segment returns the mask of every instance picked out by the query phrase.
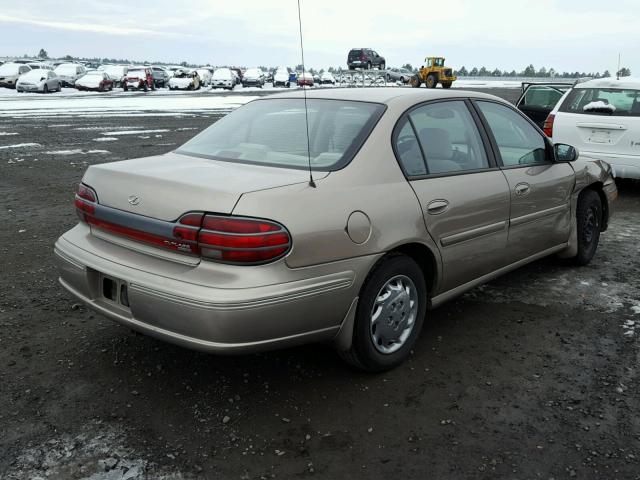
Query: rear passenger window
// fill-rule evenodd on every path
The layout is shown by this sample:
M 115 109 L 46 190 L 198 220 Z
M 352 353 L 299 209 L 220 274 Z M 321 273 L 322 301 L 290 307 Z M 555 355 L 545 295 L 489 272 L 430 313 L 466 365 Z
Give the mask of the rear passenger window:
M 406 117 L 402 120 L 404 124 L 397 135 L 395 142 L 395 146 L 398 157 L 403 169 L 408 176 L 417 176 L 427 174 L 427 170 L 419 144 L 413 128 Z
M 496 141 L 504 167 L 540 163 L 546 162 L 546 144 L 542 135 L 526 120 L 518 113 L 508 107 L 491 102 L 479 101 L 477 103 L 491 130 Z
M 487 168 L 489 164 L 483 144 L 475 123 L 464 101 L 455 100 L 430 104 L 412 110 L 409 114 L 426 160 L 427 169 L 429 174 L 453 173 Z

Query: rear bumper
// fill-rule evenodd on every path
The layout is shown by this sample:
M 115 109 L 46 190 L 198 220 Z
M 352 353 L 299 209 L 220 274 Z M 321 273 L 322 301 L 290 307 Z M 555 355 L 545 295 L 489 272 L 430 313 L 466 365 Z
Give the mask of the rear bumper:
M 586 151 L 581 150 L 581 154 L 591 157 L 603 160 L 609 164 L 612 168 L 613 176 L 617 178 L 640 179 L 640 155 L 626 155 L 595 152 Z
M 111 255 L 123 248 L 95 238 L 90 244 L 80 246 L 71 242 L 67 237 L 71 233 L 71 240 L 81 238 L 75 228 L 57 240 L 54 251 L 60 274 L 60 283 L 72 294 L 91 308 L 113 320 L 143 333 L 190 348 L 216 353 L 245 353 L 326 340 L 335 337 L 353 301 L 357 297 L 361 282 L 375 258 L 367 257 L 304 269 L 304 277 L 293 281 L 242 288 L 224 288 L 192 283 L 193 279 L 169 277 L 159 271 L 142 271 L 139 265 L 130 266 L 127 259 Z M 126 282 L 128 288 L 129 308 L 103 297 L 101 280 L 104 276 Z M 106 247 L 104 255 L 94 247 L 102 242 Z M 252 275 L 248 267 L 235 267 L 243 269 L 241 275 Z M 124 253 L 130 257 L 137 257 L 140 253 Z

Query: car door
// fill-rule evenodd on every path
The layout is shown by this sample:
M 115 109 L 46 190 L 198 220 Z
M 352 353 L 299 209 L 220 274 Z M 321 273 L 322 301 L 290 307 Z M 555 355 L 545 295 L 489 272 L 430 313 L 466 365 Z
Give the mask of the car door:
M 512 263 L 552 249 L 564 244 L 568 241 L 571 227 L 571 216 L 570 199 L 575 183 L 575 172 L 569 163 L 555 161 L 552 145 L 540 131 L 525 117 L 511 106 L 488 100 L 473 101 L 485 123 L 497 159 L 509 186 L 510 196 L 509 234 L 506 254 Z
M 521 111 L 536 124 L 539 128 L 543 128 L 544 123 L 549 114 L 571 85 L 567 84 L 523 84 L 524 88 L 523 93 L 516 103 L 517 108 Z
M 394 130 L 394 151 L 421 205 L 427 230 L 439 248 L 443 264 L 442 281 L 438 293 L 450 290 L 491 272 L 504 265 L 503 257 L 507 242 L 507 226 L 509 214 L 509 188 L 506 179 L 495 163 L 488 146 L 486 134 L 478 128 L 478 117 L 467 100 L 447 100 L 421 104 L 403 115 Z

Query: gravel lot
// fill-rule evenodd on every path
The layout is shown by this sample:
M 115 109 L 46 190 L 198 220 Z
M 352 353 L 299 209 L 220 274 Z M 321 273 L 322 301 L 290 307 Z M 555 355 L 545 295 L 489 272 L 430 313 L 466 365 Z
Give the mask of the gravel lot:
M 318 345 L 243 357 L 216 357 L 175 347 L 134 333 L 80 306 L 58 285 L 52 250 L 55 239 L 77 222 L 72 203 L 74 188 L 88 165 L 163 153 L 176 147 L 222 116 L 219 112 L 160 116 L 9 118 L 0 112 L 0 266 L 0 478 L 111 479 L 397 478 L 640 479 L 640 389 L 638 379 L 640 320 L 640 184 L 622 183 L 613 221 L 591 266 L 577 269 L 551 257 L 520 269 L 430 313 L 420 341 L 407 364 L 384 375 L 367 375 L 349 368 L 326 346 Z M 496 90 L 492 92 L 514 101 L 519 90 Z

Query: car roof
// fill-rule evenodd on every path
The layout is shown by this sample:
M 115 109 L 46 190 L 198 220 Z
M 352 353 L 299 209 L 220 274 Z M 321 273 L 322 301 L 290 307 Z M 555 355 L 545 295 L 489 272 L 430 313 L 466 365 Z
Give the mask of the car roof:
M 591 80 L 577 84 L 574 88 L 617 88 L 622 89 L 626 88 L 631 89 L 640 89 L 640 78 L 628 77 L 623 77 L 617 80 L 614 76 L 609 78 L 597 79 Z
M 309 99 L 324 99 L 343 100 L 362 101 L 389 104 L 399 101 L 405 103 L 417 103 L 432 100 L 451 98 L 473 98 L 497 100 L 504 103 L 505 101 L 496 96 L 474 91 L 468 91 L 459 89 L 447 90 L 443 89 L 411 88 L 381 88 L 346 88 L 311 90 L 306 90 L 306 97 Z M 271 95 L 269 98 L 304 98 L 304 92 L 299 91 Z

